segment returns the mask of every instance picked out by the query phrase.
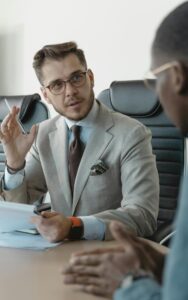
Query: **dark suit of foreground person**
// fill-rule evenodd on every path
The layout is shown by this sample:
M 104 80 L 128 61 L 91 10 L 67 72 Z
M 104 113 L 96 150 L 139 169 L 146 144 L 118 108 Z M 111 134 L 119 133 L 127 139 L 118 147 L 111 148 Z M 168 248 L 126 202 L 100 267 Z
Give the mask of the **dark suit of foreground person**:
M 91 252 L 77 254 L 72 256 L 69 266 L 64 270 L 65 276 L 64 281 L 67 283 L 78 283 L 83 291 L 105 296 L 112 297 L 116 300 L 188 300 L 188 286 L 187 282 L 188 274 L 188 228 L 187 224 L 188 202 L 188 177 L 186 176 L 183 181 L 182 191 L 180 194 L 180 205 L 175 224 L 177 231 L 172 243 L 170 253 L 167 259 L 163 279 L 162 276 L 164 261 L 163 255 L 148 244 L 147 241 L 141 240 L 130 234 L 124 229 L 122 225 L 116 222 L 112 223 L 111 227 L 113 235 L 122 245 L 112 249 L 97 249 Z M 156 33 L 152 48 L 152 56 L 151 71 L 156 78 L 156 91 L 166 112 L 173 121 L 182 131 L 185 136 L 188 132 L 188 23 L 188 2 L 185 2 L 169 14 L 160 25 Z
M 41 84 L 41 90 L 46 101 L 54 107 L 59 115 L 32 128 L 30 134 L 23 135 L 16 120 L 18 110 L 15 106 L 1 125 L 1 130 L 0 134 L 7 160 L 7 167 L 4 177 L 1 182 L 2 195 L 6 201 L 11 201 L 31 203 L 39 199 L 49 191 L 52 207 L 55 212 L 50 213 L 45 212 L 40 216 L 36 216 L 33 220 L 41 234 L 50 241 L 59 241 L 70 237 L 69 233 L 73 227 L 78 227 L 79 231 L 75 237 L 71 232 L 71 238 L 102 239 L 110 239 L 111 235 L 108 229 L 108 223 L 112 220 L 118 220 L 122 222 L 130 229 L 140 236 L 147 236 L 152 234 L 156 227 L 156 221 L 158 210 L 159 187 L 155 159 L 153 155 L 150 141 L 151 133 L 140 123 L 130 118 L 111 111 L 95 99 L 93 90 L 94 82 L 94 75 L 87 65 L 83 51 L 74 43 L 69 43 L 45 46 L 35 54 L 33 65 L 37 76 Z M 74 124 L 82 127 L 80 136 L 83 150 L 83 155 L 77 173 L 74 186 L 71 191 L 69 176 L 70 163 L 68 159 L 69 147 L 74 137 L 71 129 Z M 69 218 L 67 216 L 77 216 L 77 219 Z M 25 166 L 25 159 L 28 152 L 27 160 Z

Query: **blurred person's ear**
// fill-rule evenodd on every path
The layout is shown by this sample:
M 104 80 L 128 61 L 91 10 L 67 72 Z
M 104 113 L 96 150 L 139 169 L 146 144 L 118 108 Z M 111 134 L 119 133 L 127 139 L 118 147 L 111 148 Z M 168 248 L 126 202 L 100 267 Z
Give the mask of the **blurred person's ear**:
M 184 95 L 188 93 L 188 72 L 187 67 L 184 66 L 181 62 L 177 62 L 177 64 L 173 67 L 171 68 L 170 72 L 172 83 L 172 87 L 175 93 L 180 95 Z

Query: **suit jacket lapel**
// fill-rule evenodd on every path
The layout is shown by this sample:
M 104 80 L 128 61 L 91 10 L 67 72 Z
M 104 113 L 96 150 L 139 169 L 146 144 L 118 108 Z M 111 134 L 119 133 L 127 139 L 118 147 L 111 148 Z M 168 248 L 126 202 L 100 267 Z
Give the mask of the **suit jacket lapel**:
M 100 105 L 99 113 L 96 120 L 96 125 L 91 137 L 89 141 L 86 146 L 82 159 L 79 166 L 75 182 L 74 189 L 73 201 L 72 216 L 74 213 L 82 192 L 87 182 L 90 172 L 91 167 L 95 164 L 97 160 L 99 160 L 105 150 L 113 138 L 113 135 L 107 131 L 114 125 L 113 120 L 111 114 L 107 108 L 101 104 Z
M 62 201 L 66 201 L 69 208 L 71 211 L 72 201 L 72 193 L 70 188 L 69 177 L 68 165 L 67 156 L 68 143 L 67 132 L 67 128 L 66 123 L 61 119 L 63 118 L 59 118 L 56 123 L 56 129 L 55 127 L 53 132 L 52 130 L 49 135 L 50 142 L 52 153 L 53 158 L 55 163 L 58 175 L 60 187 L 62 190 Z

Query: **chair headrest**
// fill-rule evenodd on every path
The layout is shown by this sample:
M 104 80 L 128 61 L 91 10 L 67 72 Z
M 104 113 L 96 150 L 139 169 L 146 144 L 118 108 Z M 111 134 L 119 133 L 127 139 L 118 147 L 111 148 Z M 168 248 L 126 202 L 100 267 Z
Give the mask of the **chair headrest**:
M 31 112 L 31 108 L 34 101 L 40 101 L 41 99 L 40 95 L 36 93 L 31 95 L 17 96 L 0 96 L 0 123 L 8 113 L 9 111 L 4 100 L 6 98 L 8 102 L 10 107 L 12 108 L 14 105 L 20 108 L 19 119 L 22 121 L 24 121 Z
M 146 117 L 154 115 L 161 107 L 160 103 L 155 93 L 152 91 L 146 88 L 142 80 L 138 80 L 136 81 L 114 81 L 110 86 L 110 92 L 111 104 L 114 110 L 130 116 L 139 117 Z

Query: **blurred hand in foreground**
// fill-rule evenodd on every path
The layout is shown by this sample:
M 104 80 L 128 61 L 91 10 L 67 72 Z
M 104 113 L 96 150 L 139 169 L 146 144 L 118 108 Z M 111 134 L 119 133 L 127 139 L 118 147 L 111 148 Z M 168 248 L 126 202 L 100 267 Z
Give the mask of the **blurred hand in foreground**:
M 111 298 L 114 292 L 121 284 L 126 274 L 130 272 L 137 273 L 137 271 L 141 269 L 153 274 L 157 281 L 161 282 L 164 261 L 165 255 L 153 247 L 149 241 L 142 239 L 136 237 L 131 233 L 119 222 L 112 222 L 110 227 L 115 240 L 119 242 L 119 245 L 110 248 L 96 249 L 92 251 L 74 253 L 71 258 L 67 267 L 63 269 L 64 283 L 69 284 L 77 284 L 80 290 L 88 293 Z

